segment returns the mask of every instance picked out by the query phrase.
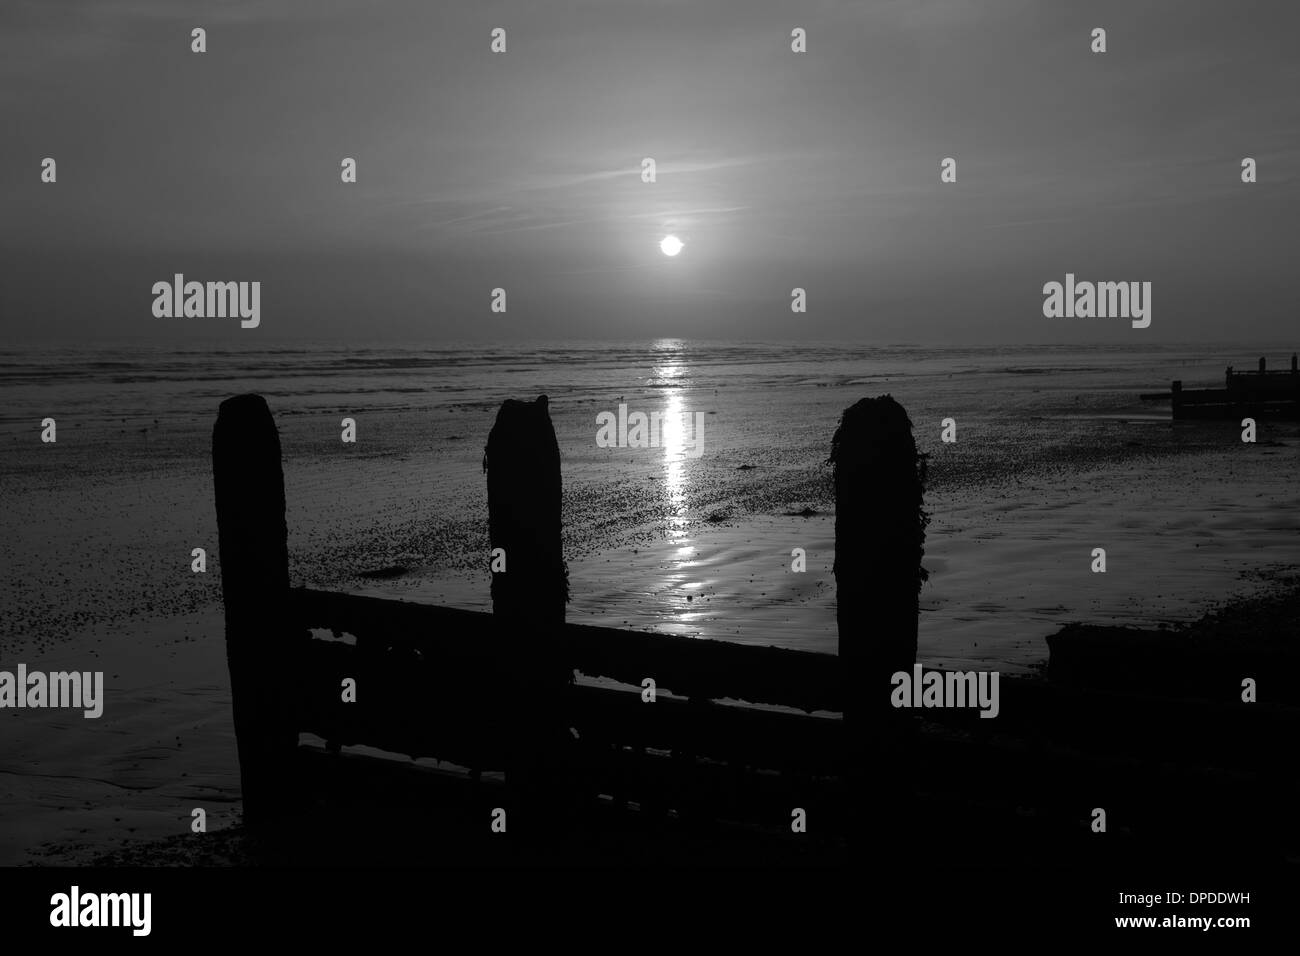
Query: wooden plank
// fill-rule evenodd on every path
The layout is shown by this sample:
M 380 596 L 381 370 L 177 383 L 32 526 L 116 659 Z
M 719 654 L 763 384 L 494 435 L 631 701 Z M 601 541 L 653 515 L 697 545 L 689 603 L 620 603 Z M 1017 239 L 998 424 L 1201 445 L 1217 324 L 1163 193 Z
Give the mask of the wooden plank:
M 425 702 L 409 708 L 389 703 L 373 711 L 373 681 L 347 658 L 348 646 L 334 643 L 332 670 L 323 675 L 315 654 L 303 660 L 305 685 L 329 692 L 318 701 L 316 732 L 329 736 L 320 713 L 336 710 L 338 680 L 347 669 L 362 674 L 358 705 L 357 727 L 343 740 L 462 762 L 495 760 L 491 739 L 506 730 L 494 702 L 504 691 L 503 669 L 492 651 L 492 615 L 346 595 L 325 595 L 324 601 L 296 592 L 308 608 L 304 621 L 319 626 L 333 622 L 344 630 L 380 631 L 375 648 L 397 656 L 385 667 L 396 674 L 383 678 L 381 696 Z M 1091 749 L 1135 754 L 1150 750 L 1150 741 L 1137 728 L 1175 722 L 1182 728 L 1161 745 L 1166 755 L 1207 761 L 1222 766 L 1255 765 L 1300 730 L 1300 713 L 1286 708 L 1201 701 L 1056 685 L 1037 679 L 1000 676 L 1000 716 L 980 719 L 978 710 L 937 708 L 901 712 L 946 725 L 980 732 L 1021 734 Z M 596 736 L 629 744 L 671 748 L 695 748 L 694 752 L 761 765 L 780 764 L 807 747 L 809 766 L 831 761 L 841 731 L 827 729 L 825 720 L 739 708 L 694 708 L 665 698 L 643 705 L 637 693 L 576 688 L 570 721 L 576 726 L 585 711 Z M 774 650 L 566 624 L 586 648 L 573 653 L 596 673 L 633 683 L 637 674 L 660 673 L 659 688 L 737 686 L 725 666 L 749 668 L 741 679 L 753 687 L 760 667 L 770 671 L 770 693 L 753 693 L 771 703 L 799 696 L 799 688 L 780 688 L 790 672 L 758 652 Z M 438 622 L 472 623 L 439 640 Z M 818 667 L 835 668 L 833 655 L 809 655 Z M 386 628 L 409 626 L 408 636 L 388 638 Z M 370 610 L 375 600 L 390 620 L 382 623 Z M 833 670 L 818 677 L 833 686 Z M 707 675 L 694 674 L 698 656 Z
M 566 623 L 560 629 L 567 659 L 584 675 L 611 679 L 639 687 L 644 678 L 653 678 L 657 686 L 680 696 L 747 701 L 751 703 L 794 707 L 809 712 L 842 710 L 845 689 L 835 655 Z M 505 662 L 511 645 L 503 628 L 519 627 L 484 613 L 387 599 L 297 588 L 291 591 L 290 602 L 295 623 L 303 627 L 325 628 L 354 635 L 360 641 L 435 651 L 449 660 Z
M 828 771 L 837 770 L 843 754 L 843 721 L 837 718 L 815 717 L 743 707 L 659 698 L 653 703 L 644 703 L 638 693 L 580 686 L 573 688 L 570 698 L 570 721 L 582 740 L 669 750 L 775 770 Z
M 376 654 L 342 642 L 313 639 L 301 659 L 297 682 L 300 689 L 299 728 L 339 745 L 366 745 L 418 757 L 431 757 L 481 769 L 501 769 L 514 727 L 507 704 L 511 689 L 504 670 L 487 663 L 466 663 L 398 647 Z M 832 769 L 841 754 L 841 722 L 837 719 L 660 697 L 653 703 L 643 702 L 640 693 L 578 685 L 558 692 L 556 708 L 581 739 L 592 743 L 672 750 L 773 769 Z M 344 703 L 338 690 L 344 676 L 357 681 L 357 701 Z

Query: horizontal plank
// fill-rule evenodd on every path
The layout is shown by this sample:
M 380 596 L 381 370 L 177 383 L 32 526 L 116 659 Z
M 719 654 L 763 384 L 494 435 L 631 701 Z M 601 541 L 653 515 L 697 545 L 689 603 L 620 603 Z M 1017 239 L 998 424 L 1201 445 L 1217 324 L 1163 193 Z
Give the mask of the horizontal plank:
M 430 757 L 480 769 L 502 769 L 518 708 L 509 678 L 500 671 L 416 655 L 404 648 L 378 655 L 341 642 L 313 639 L 306 644 L 295 678 L 299 691 L 296 728 L 342 745 L 365 745 L 417 757 Z M 842 747 L 842 720 L 660 696 L 652 703 L 643 702 L 639 692 L 574 685 L 559 691 L 554 712 L 588 744 L 663 749 L 774 770 L 833 771 Z M 349 677 L 356 681 L 356 702 L 343 702 L 340 684 Z
M 345 744 L 357 743 L 484 768 L 501 767 L 512 705 L 511 642 L 492 615 L 381 599 L 299 591 L 296 595 L 303 624 L 333 627 L 358 635 L 356 648 L 338 641 L 311 641 L 299 672 L 305 729 Z M 566 653 L 581 672 L 637 685 L 641 676 L 654 676 L 660 690 L 693 697 L 688 703 L 661 696 L 655 704 L 643 704 L 638 693 L 576 686 L 568 695 L 568 723 L 585 736 L 612 745 L 678 750 L 727 761 L 775 769 L 832 767 L 843 741 L 839 720 L 703 703 L 725 697 L 769 703 L 834 703 L 836 657 L 565 624 Z M 1242 703 L 1225 683 L 1217 700 L 1185 699 L 1189 687 L 1170 683 L 1169 658 L 1164 657 L 1166 688 L 1148 682 L 1145 688 L 1090 687 L 1001 675 L 999 717 L 984 720 L 976 709 L 924 708 L 910 713 L 928 721 L 979 733 L 1015 734 L 1091 752 L 1141 755 L 1152 751 L 1151 726 L 1176 727 L 1157 747 L 1165 758 L 1223 767 L 1264 766 L 1300 732 L 1300 713 L 1293 708 Z M 359 703 L 340 703 L 340 680 L 348 675 L 359 679 Z M 791 656 L 808 665 L 802 672 L 776 664 Z M 814 684 L 811 695 L 798 679 Z
M 1270 390 L 1241 388 L 1229 390 L 1196 390 L 1174 393 L 1180 403 L 1193 405 L 1212 404 L 1248 404 L 1283 405 L 1295 402 L 1300 393 L 1291 394 Z
M 570 724 L 578 731 L 580 740 L 605 744 L 661 749 L 772 770 L 795 770 L 808 773 L 838 771 L 844 747 L 843 722 L 836 718 L 815 717 L 736 706 L 659 698 L 653 703 L 644 702 L 639 694 L 603 688 L 576 686 L 570 691 Z
M 846 691 L 837 656 L 768 646 L 748 645 L 567 623 L 559 629 L 558 639 L 565 662 L 585 675 L 640 686 L 644 678 L 652 678 L 658 688 L 686 697 L 728 699 L 814 711 L 842 712 Z M 521 634 L 509 631 L 493 614 L 380 598 L 295 588 L 290 597 L 291 614 L 298 625 L 352 634 L 360 641 L 405 646 L 449 659 L 498 663 L 505 668 L 523 641 L 546 640 L 545 633 Z
M 774 775 L 704 761 L 624 748 L 607 748 L 585 737 L 573 744 L 564 778 L 575 800 L 591 801 L 600 793 L 640 804 L 643 814 L 662 815 L 670 808 L 685 818 L 747 820 L 786 830 L 792 806 L 804 807 L 820 833 L 844 834 L 850 826 L 845 813 L 870 815 L 876 802 L 892 800 L 915 810 L 915 819 L 925 830 L 938 830 L 937 842 L 996 818 L 1007 818 L 999 831 L 1027 825 L 1087 843 L 1090 808 L 1104 805 L 1121 832 L 1202 853 L 1208 845 L 1275 853 L 1297 846 L 1297 822 L 1284 811 L 1295 802 L 1295 788 L 1275 787 L 1255 772 L 1222 771 L 1157 759 L 1077 751 L 999 736 L 984 738 L 927 726 L 914 736 L 906 750 L 873 767 L 868 788 L 855 796 L 842 780 L 795 774 Z M 350 789 L 375 801 L 379 812 L 390 813 L 405 792 L 403 770 L 415 779 L 430 774 L 389 761 L 392 772 L 384 781 L 358 782 Z M 350 754 L 332 763 L 331 777 L 317 785 L 331 796 L 371 759 Z M 1208 828 L 1196 845 L 1188 844 L 1186 833 L 1203 825 L 1207 806 L 1214 808 L 1216 826 Z M 482 795 L 488 806 L 502 805 L 509 795 Z

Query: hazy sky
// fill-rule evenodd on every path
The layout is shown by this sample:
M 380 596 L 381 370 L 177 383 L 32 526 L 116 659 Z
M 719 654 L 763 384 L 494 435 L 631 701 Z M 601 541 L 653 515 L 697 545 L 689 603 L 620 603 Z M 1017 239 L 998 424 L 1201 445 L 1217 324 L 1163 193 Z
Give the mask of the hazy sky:
M 1300 3 L 1179 2 L 699 0 L 469 2 L 348 0 L 6 0 L 0 8 L 0 321 L 5 339 L 134 335 L 170 342 L 188 336 L 375 340 L 563 337 L 823 338 L 889 343 L 1283 341 L 1296 330 L 1300 195 Z M 155 319 L 150 286 L 178 271 L 195 280 L 261 280 L 261 327 L 245 331 L 232 319 Z M 1152 327 L 1139 332 L 1122 319 L 1044 319 L 1042 285 L 1069 272 L 1082 279 L 1152 281 Z M 790 313 L 790 289 L 807 288 L 808 315 Z M 687 243 L 674 260 L 657 249 L 668 232 Z M 358 183 L 340 183 L 341 158 L 357 158 Z M 489 312 L 490 290 L 507 288 L 508 313 Z M 207 28 L 208 53 L 190 53 L 192 27 Z M 1259 183 L 1240 182 L 1240 160 L 1257 159 Z M 807 29 L 808 53 L 790 52 L 791 28 Z M 940 160 L 957 159 L 957 184 L 940 183 Z M 1090 30 L 1106 27 L 1108 53 L 1092 54 Z M 58 183 L 40 183 L 40 161 L 57 159 Z M 659 182 L 641 182 L 640 160 L 655 157 Z M 506 28 L 508 52 L 492 54 L 489 32 Z

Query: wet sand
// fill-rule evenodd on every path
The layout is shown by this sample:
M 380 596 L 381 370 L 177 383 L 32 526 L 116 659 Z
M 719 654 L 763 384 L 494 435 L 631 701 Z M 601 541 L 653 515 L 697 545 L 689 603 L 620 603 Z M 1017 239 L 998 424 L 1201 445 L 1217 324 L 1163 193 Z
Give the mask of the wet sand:
M 325 809 L 304 806 L 304 826 L 274 842 L 248 832 L 238 818 L 238 778 L 233 774 L 234 742 L 227 710 L 206 721 L 180 707 L 185 675 L 145 690 L 169 717 L 177 719 L 175 747 L 158 738 L 94 769 L 136 781 L 133 792 L 103 784 L 99 791 L 86 794 L 73 782 L 63 792 L 37 778 L 24 778 L 32 791 L 41 790 L 44 801 L 76 798 L 77 805 L 59 809 L 49 804 L 38 818 L 39 835 L 49 842 L 22 858 L 36 864 L 119 866 L 340 865 L 410 865 L 411 857 L 403 855 L 411 846 L 422 845 L 436 865 L 496 866 L 520 862 L 498 842 L 434 831 L 411 833 L 408 817 L 427 817 L 428 806 L 419 806 L 390 819 L 372 817 L 335 819 Z M 1192 636 L 1202 651 L 1240 646 L 1286 648 L 1300 614 L 1300 579 L 1293 575 L 1251 598 L 1233 602 L 1176 631 Z M 624 863 L 629 859 L 679 863 L 691 852 L 713 862 L 738 860 L 737 853 L 755 853 L 753 842 L 731 847 L 719 842 L 681 842 L 687 835 L 670 827 L 650 838 L 631 821 L 611 822 L 612 832 L 570 850 L 589 862 Z M 1024 829 L 1006 832 L 1014 858 L 1043 862 L 1031 820 L 1015 818 Z M 198 836 L 174 813 L 177 805 L 207 807 L 209 832 Z M 172 773 L 184 766 L 181 785 L 155 777 L 140 768 L 164 752 Z M 71 752 L 64 757 L 71 780 L 78 780 L 82 767 Z M 132 733 L 130 716 L 114 721 L 110 734 Z M 771 865 L 772 844 L 759 844 L 766 855 L 749 862 Z M 220 701 L 224 688 L 205 688 L 201 693 Z M 329 828 L 331 839 L 322 841 L 312 827 Z M 439 786 L 464 789 L 451 775 Z M 431 761 L 421 760 L 423 767 L 443 771 Z M 489 788 L 499 774 L 485 774 Z M 943 812 L 942 802 L 930 809 Z
M 1034 671 L 1048 655 L 1044 637 L 1070 621 L 1146 625 L 1193 620 L 1222 601 L 1258 594 L 1297 565 L 1297 426 L 1270 425 L 1257 445 L 1242 445 L 1232 424 L 1170 424 L 1123 392 L 1089 389 L 1065 373 L 1028 388 L 1011 373 L 945 392 L 932 381 L 848 380 L 776 393 L 763 388 L 606 391 L 551 402 L 564 465 L 565 550 L 571 578 L 570 621 L 835 652 L 834 516 L 826 457 L 839 412 L 864 394 L 894 393 L 910 411 L 921 450 L 929 454 L 927 567 L 932 574 L 921 595 L 920 659 L 928 664 Z M 52 711 L 7 712 L 6 744 L 0 755 L 0 795 L 24 827 L 0 827 L 0 864 L 76 861 L 113 847 L 188 832 L 191 808 L 205 806 L 211 831 L 237 822 L 238 782 L 220 607 L 220 573 L 208 456 L 213 409 L 123 421 L 101 414 L 65 415 L 57 445 L 43 447 L 12 427 L 0 434 L 6 507 L 0 517 L 8 614 L 0 625 L 0 666 L 105 671 L 106 708 L 99 721 Z M 483 398 L 448 407 L 371 408 L 359 414 L 359 446 L 340 446 L 336 422 L 347 405 L 309 411 L 272 405 L 283 437 L 292 583 L 488 609 L 486 496 L 480 458 L 497 400 Z M 708 415 L 709 447 L 699 460 L 654 450 L 595 448 L 594 415 L 620 400 L 650 408 L 674 401 Z M 939 420 L 959 413 L 959 444 L 939 443 Z M 971 397 L 997 385 L 1001 405 L 972 406 Z M 1107 549 L 1107 574 L 1089 572 L 1093 547 Z M 189 570 L 194 546 L 208 549 L 207 574 Z M 791 572 L 791 548 L 807 551 L 807 572 Z M 510 386 L 527 396 L 548 383 L 519 381 Z

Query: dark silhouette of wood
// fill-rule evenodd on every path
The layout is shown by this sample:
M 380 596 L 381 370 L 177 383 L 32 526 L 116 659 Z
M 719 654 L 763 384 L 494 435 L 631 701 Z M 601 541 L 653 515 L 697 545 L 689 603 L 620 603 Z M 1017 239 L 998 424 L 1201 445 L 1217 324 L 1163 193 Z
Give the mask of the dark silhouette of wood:
M 891 707 L 892 674 L 911 671 L 916 658 L 919 590 L 927 575 L 921 563 L 927 517 L 922 507 L 926 460 L 918 455 L 906 411 L 889 395 L 862 399 L 846 410 L 832 440 L 836 510 L 835 578 L 841 679 L 849 685 L 845 707 L 845 774 L 854 811 L 846 822 L 850 839 L 860 852 L 890 853 L 899 836 L 921 825 L 910 789 L 912 752 L 903 738 L 912 725 L 908 711 Z
M 558 444 L 549 415 L 547 396 L 543 395 L 531 403 L 511 399 L 503 403 L 488 439 L 482 467 L 487 475 L 490 548 L 506 550 L 507 572 L 493 575 L 491 585 L 494 613 L 507 620 L 531 624 L 563 624 L 568 596 L 567 568 L 562 555 L 561 478 Z
M 855 710 L 879 713 L 889 712 L 890 676 L 897 671 L 910 672 L 916 658 L 919 590 L 927 575 L 921 564 L 928 518 L 923 509 L 924 459 L 918 454 L 907 413 L 891 396 L 860 400 L 844 412 L 832 442 L 836 504 L 834 571 L 837 589 L 838 650 L 844 676 L 853 686 L 845 716 L 852 717 Z
M 792 707 L 807 711 L 842 711 L 845 688 L 840 678 L 840 660 L 834 655 L 767 646 L 750 645 L 565 622 L 557 634 L 563 660 L 585 676 L 609 678 L 637 688 L 646 676 L 653 676 L 658 689 L 682 696 Z M 333 628 L 388 647 L 408 646 L 426 656 L 435 654 L 452 665 L 481 663 L 485 658 L 506 656 L 499 618 L 480 612 L 374 597 L 296 588 L 289 594 L 296 620 L 307 627 Z
M 491 545 L 507 548 L 507 571 L 493 580 L 494 615 L 289 587 L 279 440 L 264 401 L 243 395 L 222 405 L 213 445 L 228 646 L 248 822 L 272 820 L 298 788 L 319 800 L 312 827 L 337 826 L 385 863 L 417 861 L 405 807 L 456 823 L 427 838 L 424 853 L 445 856 L 449 839 L 467 860 L 510 859 L 515 844 L 488 833 L 488 808 L 509 808 L 509 833 L 552 838 L 565 831 L 563 808 L 581 806 L 583 830 L 533 849 L 573 860 L 622 832 L 637 854 L 697 852 L 717 862 L 742 849 L 758 859 L 785 846 L 836 863 L 948 854 L 961 834 L 996 832 L 1018 861 L 1087 863 L 1100 852 L 1084 821 L 1092 805 L 1113 810 L 1107 860 L 1279 858 L 1300 840 L 1300 828 L 1283 811 L 1298 798 L 1294 774 L 1277 760 L 1300 731 L 1288 688 L 1268 687 L 1270 703 L 1243 704 L 1223 673 L 1286 671 L 1274 658 L 1291 652 L 1270 642 L 1191 654 L 1158 635 L 1131 662 L 1143 680 L 1121 680 L 1107 635 L 1068 629 L 1052 641 L 1051 681 L 1002 674 L 998 719 L 982 719 L 977 708 L 893 709 L 889 677 L 915 662 L 917 593 L 922 581 L 924 468 L 903 409 L 888 397 L 860 402 L 846 412 L 834 440 L 840 657 L 565 623 L 567 582 L 561 548 L 559 450 L 544 402 L 505 404 L 488 443 Z M 505 789 L 488 774 L 454 775 L 295 745 L 299 730 L 333 742 L 449 761 L 474 771 L 507 769 Z M 652 675 L 662 696 L 646 705 L 637 691 L 572 685 L 572 668 L 633 686 Z M 287 861 L 299 861 L 319 843 L 282 826 Z M 1274 636 L 1290 633 L 1285 607 L 1249 624 Z M 717 703 L 726 699 L 845 714 L 843 719 Z M 789 813 L 795 805 L 809 810 L 810 833 L 791 837 Z M 1190 845 L 1185 833 L 1203 827 L 1205 806 L 1214 806 L 1218 823 Z M 339 706 L 340 681 L 358 679 L 358 703 Z M 1178 727 L 1155 747 L 1141 727 Z M 890 855 L 873 855 L 865 844 L 882 833 Z M 350 795 L 361 809 L 349 816 L 338 798 Z M 335 640 L 308 636 L 307 628 L 332 629 Z
M 264 398 L 249 393 L 222 401 L 213 433 L 213 471 L 228 662 L 246 822 L 255 826 L 278 818 L 293 793 L 288 770 L 297 744 L 293 692 L 300 642 L 292 641 L 288 604 L 289 586 L 284 488 L 278 432 Z
M 561 636 L 568 596 L 567 568 L 562 553 L 562 490 L 558 442 L 549 415 L 547 396 L 541 395 L 533 403 L 510 399 L 503 403 L 489 436 L 482 464 L 487 475 L 490 549 L 504 551 L 505 570 L 492 572 L 491 593 L 509 687 L 510 755 L 507 776 L 516 795 L 515 808 L 530 835 L 556 823 L 564 800 L 571 737 L 564 716 L 564 694 L 574 677 L 563 650 Z
M 1300 420 L 1300 374 L 1293 354 L 1291 369 L 1268 371 L 1265 356 L 1259 359 L 1257 371 L 1237 371 L 1230 365 L 1225 371 L 1224 388 L 1184 389 L 1181 381 L 1173 381 L 1169 393 L 1140 393 L 1139 398 L 1145 401 L 1171 401 L 1173 419 L 1238 420 L 1244 417 L 1262 419 Z

